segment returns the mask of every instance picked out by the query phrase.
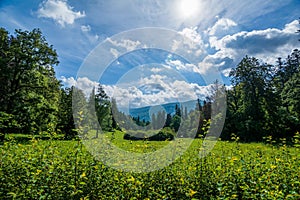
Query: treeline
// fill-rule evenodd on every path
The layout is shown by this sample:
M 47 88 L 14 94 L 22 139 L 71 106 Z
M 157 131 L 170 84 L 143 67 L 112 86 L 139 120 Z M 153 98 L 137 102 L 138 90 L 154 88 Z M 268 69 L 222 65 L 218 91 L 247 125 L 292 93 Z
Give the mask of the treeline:
M 16 30 L 14 35 L 9 35 L 8 31 L 0 27 L 0 119 L 0 141 L 3 141 L 6 133 L 10 133 L 41 134 L 45 133 L 53 135 L 61 133 L 65 134 L 66 138 L 71 138 L 78 134 L 75 124 L 78 113 L 72 116 L 78 107 L 84 111 L 80 106 L 86 107 L 87 105 L 84 93 L 74 87 L 70 88 L 64 88 L 61 82 L 55 76 L 55 72 L 54 67 L 59 65 L 58 56 L 52 45 L 49 45 L 39 29 L 35 29 L 31 31 Z M 110 100 L 105 93 L 102 87 L 98 87 L 96 93 L 94 90 L 92 95 L 94 105 L 89 107 L 97 108 L 96 114 L 99 120 L 101 127 L 106 128 L 105 123 L 110 123 L 110 127 L 114 128 L 113 123 L 106 121 L 112 120 L 110 113 Z M 79 101 L 75 108 L 71 107 L 74 101 Z
M 274 138 L 287 138 L 291 137 L 298 131 L 300 131 L 300 65 L 300 52 L 296 48 L 286 59 L 278 58 L 276 66 L 261 62 L 257 58 L 245 56 L 237 67 L 231 70 L 230 75 L 233 88 L 227 91 L 227 112 L 225 126 L 221 137 L 224 139 L 229 139 L 233 133 L 243 141 L 262 141 L 264 137 L 271 136 Z
M 221 135 L 222 139 L 230 139 L 233 133 L 244 141 L 260 141 L 266 136 L 271 136 L 275 138 L 292 137 L 294 133 L 300 130 L 300 79 L 299 60 L 300 52 L 296 49 L 285 59 L 278 58 L 277 66 L 260 62 L 255 58 L 246 56 L 230 73 L 232 88 L 226 91 L 224 86 L 220 85 L 217 81 L 213 84 L 212 94 L 202 105 L 199 100 L 195 109 L 188 112 L 178 106 L 174 108 L 176 114 L 164 113 L 151 115 L 151 123 L 130 116 L 118 111 L 116 101 L 106 95 L 101 85 L 94 89 L 87 99 L 84 92 L 74 87 L 68 88 L 63 87 L 62 83 L 55 77 L 54 67 L 59 64 L 56 51 L 49 45 L 39 29 L 28 31 L 16 30 L 15 34 L 11 35 L 4 29 L 0 27 L 0 141 L 3 141 L 5 133 L 25 133 L 36 134 L 45 133 L 54 135 L 58 133 L 65 134 L 65 138 L 74 138 L 79 131 L 84 132 L 91 129 L 96 130 L 96 137 L 100 132 L 122 128 L 136 130 L 142 127 L 149 127 L 154 130 L 163 127 L 169 127 L 183 137 L 199 137 L 205 135 L 210 125 L 218 126 L 218 120 L 226 115 L 222 111 L 222 96 L 227 95 L 226 123 Z

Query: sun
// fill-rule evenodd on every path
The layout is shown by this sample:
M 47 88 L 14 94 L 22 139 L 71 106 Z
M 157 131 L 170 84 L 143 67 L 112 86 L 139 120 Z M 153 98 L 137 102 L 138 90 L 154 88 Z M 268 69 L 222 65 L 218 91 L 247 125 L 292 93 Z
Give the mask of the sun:
M 199 13 L 200 7 L 200 0 L 180 0 L 178 4 L 178 11 L 180 16 L 184 18 L 189 18 L 194 16 Z

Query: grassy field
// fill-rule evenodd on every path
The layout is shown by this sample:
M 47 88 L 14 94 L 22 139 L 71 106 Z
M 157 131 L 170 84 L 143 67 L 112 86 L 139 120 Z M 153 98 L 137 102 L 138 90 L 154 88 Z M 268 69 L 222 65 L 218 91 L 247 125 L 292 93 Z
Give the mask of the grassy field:
M 164 150 L 166 146 L 176 145 L 176 149 L 185 148 L 188 142 L 192 142 L 191 146 L 178 158 L 167 167 L 147 173 L 137 173 L 117 170 L 107 166 L 90 154 L 83 142 L 77 141 L 65 141 L 58 138 L 54 140 L 45 140 L 45 138 L 29 139 L 21 135 L 14 135 L 7 137 L 7 141 L 0 148 L 0 199 L 195 199 L 300 199 L 300 151 L 299 146 L 287 146 L 284 140 L 278 145 L 256 143 L 242 144 L 237 141 L 233 142 L 218 141 L 213 149 L 207 156 L 200 158 L 199 154 L 203 149 L 201 140 L 179 139 L 172 141 L 157 142 L 151 141 L 130 141 L 122 139 L 124 133 L 117 132 L 113 133 L 107 133 L 105 137 L 114 146 L 133 153 L 153 153 Z

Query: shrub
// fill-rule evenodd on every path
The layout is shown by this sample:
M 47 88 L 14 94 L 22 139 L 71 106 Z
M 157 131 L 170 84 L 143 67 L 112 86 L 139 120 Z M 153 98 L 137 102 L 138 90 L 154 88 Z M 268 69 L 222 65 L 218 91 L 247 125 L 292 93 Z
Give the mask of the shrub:
M 161 129 L 158 134 L 154 135 L 149 138 L 150 141 L 161 141 L 170 140 L 174 140 L 174 136 L 175 134 L 174 129 L 173 131 L 170 127 L 166 127 L 162 129 Z
M 136 131 L 131 130 L 126 133 L 125 133 L 123 138 L 126 140 L 135 140 L 133 141 L 140 140 L 158 141 L 173 140 L 174 140 L 175 131 L 168 127 L 166 127 L 162 129 L 157 133 L 155 131 L 157 130 L 148 131 L 144 131 L 140 130 Z

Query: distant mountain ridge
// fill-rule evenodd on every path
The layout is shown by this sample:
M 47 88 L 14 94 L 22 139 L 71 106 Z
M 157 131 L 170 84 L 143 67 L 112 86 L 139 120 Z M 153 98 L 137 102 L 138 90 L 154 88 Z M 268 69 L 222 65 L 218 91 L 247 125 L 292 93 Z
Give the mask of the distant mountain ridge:
M 190 100 L 192 101 L 180 102 L 175 102 L 163 104 L 161 105 L 149 106 L 137 108 L 129 108 L 129 112 L 130 116 L 135 117 L 135 118 L 139 116 L 140 120 L 151 121 L 151 116 L 154 112 L 156 114 L 160 111 L 165 111 L 167 115 L 169 112 L 171 115 L 175 114 L 175 108 L 177 104 L 182 110 L 181 112 L 184 112 L 186 106 L 188 112 L 191 110 L 196 108 L 196 106 L 197 100 Z

